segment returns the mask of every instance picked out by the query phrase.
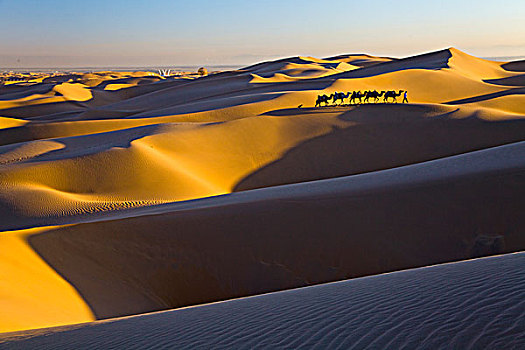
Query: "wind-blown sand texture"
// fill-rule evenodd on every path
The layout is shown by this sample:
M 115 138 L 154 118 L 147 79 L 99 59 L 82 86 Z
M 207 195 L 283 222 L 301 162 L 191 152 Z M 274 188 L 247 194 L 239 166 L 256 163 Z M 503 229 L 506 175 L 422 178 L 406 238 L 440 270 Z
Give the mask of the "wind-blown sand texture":
M 111 348 L 140 349 L 157 348 L 192 349 L 256 349 L 260 348 L 279 349 L 317 348 L 334 349 L 393 348 L 415 348 L 434 349 L 444 347 L 458 349 L 522 349 L 525 345 L 525 252 L 408 270 L 303 288 L 177 310 L 28 332 L 14 333 L 0 338 L 0 348 L 34 349 Z
M 57 74 L 0 85 L 0 333 L 56 326 L 212 302 L 415 267 L 525 250 L 525 169 L 525 61 L 503 63 L 478 59 L 453 48 L 423 55 L 399 59 L 361 55 L 345 55 L 324 59 L 297 57 L 257 64 L 240 70 L 197 76 L 162 77 L 148 72 L 108 72 Z M 313 107 L 318 94 L 371 90 L 408 90 L 409 104 L 362 104 L 355 106 Z

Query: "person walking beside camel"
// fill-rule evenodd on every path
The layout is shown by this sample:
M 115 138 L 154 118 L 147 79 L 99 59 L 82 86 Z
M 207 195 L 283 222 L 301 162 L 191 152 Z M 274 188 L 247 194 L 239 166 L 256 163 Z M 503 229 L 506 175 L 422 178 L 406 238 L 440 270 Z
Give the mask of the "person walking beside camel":
M 409 103 L 407 96 L 407 91 L 404 92 L 404 97 L 402 103 Z

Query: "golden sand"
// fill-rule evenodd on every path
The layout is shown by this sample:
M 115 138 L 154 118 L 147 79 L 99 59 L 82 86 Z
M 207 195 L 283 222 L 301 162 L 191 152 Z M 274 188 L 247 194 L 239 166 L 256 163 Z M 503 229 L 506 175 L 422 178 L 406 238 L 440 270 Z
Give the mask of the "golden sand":
M 453 48 L 402 60 L 362 55 L 350 55 L 327 59 L 299 57 L 263 63 L 236 71 L 219 73 L 200 78 L 193 75 L 165 77 L 146 72 L 102 72 L 26 76 L 26 81 L 0 84 L 0 250 L 0 332 L 87 321 L 100 318 L 216 300 L 268 289 L 223 287 L 234 264 L 217 274 L 204 263 L 170 262 L 179 231 L 189 234 L 188 227 L 202 230 L 208 249 L 234 249 L 234 245 L 209 244 L 215 235 L 261 235 L 256 239 L 263 246 L 265 232 L 238 226 L 234 222 L 217 222 L 196 210 L 179 219 L 187 224 L 178 231 L 179 220 L 169 217 L 152 226 L 138 215 L 137 222 L 86 223 L 127 217 L 154 206 L 260 188 L 367 173 L 423 162 L 525 140 L 525 83 L 522 71 L 505 69 L 505 63 L 482 60 Z M 385 104 L 313 108 L 317 95 L 351 90 L 408 90 L 409 104 Z M 70 249 L 93 253 L 93 261 L 67 264 L 74 252 L 61 250 L 40 237 L 56 237 L 49 241 Z M 125 258 L 139 255 L 163 268 L 148 281 L 149 272 Z M 383 272 L 387 268 L 410 267 L 392 260 L 376 268 L 363 268 L 358 274 Z M 289 223 L 285 217 L 271 229 L 286 235 Z M 321 263 L 337 265 L 343 250 L 333 258 L 320 258 Z M 246 252 L 249 261 L 271 267 L 274 262 L 262 261 Z M 303 261 L 305 270 L 314 271 L 317 263 Z M 405 234 L 425 235 L 416 227 Z M 135 266 L 137 276 L 120 266 Z M 40 252 L 27 243 L 33 236 Z M 257 212 L 242 213 L 238 215 L 256 218 Z M 334 277 L 314 274 L 322 282 Z M 452 197 L 442 205 L 456 206 Z M 164 279 L 171 289 L 156 285 Z M 467 193 L 483 192 L 482 187 L 476 187 Z M 108 295 L 97 290 L 107 284 Z M 97 300 L 96 309 L 85 300 Z M 199 241 L 191 242 L 191 250 L 199 246 Z M 89 275 L 103 284 L 91 283 Z M 195 285 L 185 279 L 194 275 Z M 236 265 L 243 266 L 247 260 L 240 259 Z M 467 233 L 462 239 L 473 244 Z M 170 266 L 182 266 L 175 273 Z M 66 225 L 85 222 L 80 227 Z M 373 198 L 365 205 L 375 206 Z M 58 238 L 48 232 L 61 232 Z M 428 260 L 414 258 L 419 264 Z M 125 231 L 133 237 L 128 242 Z M 49 229 L 58 222 L 61 227 Z

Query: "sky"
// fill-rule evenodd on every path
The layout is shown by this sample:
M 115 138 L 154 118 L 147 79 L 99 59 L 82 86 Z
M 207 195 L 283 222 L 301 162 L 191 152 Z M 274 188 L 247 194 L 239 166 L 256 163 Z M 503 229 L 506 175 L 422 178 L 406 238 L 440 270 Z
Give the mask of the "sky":
M 307 0 L 223 0 L 219 1 L 175 0 L 0 0 L 0 68 L 35 67 L 95 67 L 245 65 L 282 57 L 299 56 L 327 57 L 340 54 L 363 53 L 382 56 L 405 57 L 415 54 L 453 47 L 479 57 L 525 56 L 525 0 L 399 0 L 395 1 L 383 0 L 360 1 L 348 0 L 311 1 Z

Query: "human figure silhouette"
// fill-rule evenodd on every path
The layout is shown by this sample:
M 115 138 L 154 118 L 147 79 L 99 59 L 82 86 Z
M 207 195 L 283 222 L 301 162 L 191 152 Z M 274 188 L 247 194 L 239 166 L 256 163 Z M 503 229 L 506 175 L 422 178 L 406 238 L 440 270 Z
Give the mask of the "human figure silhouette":
M 404 97 L 402 103 L 409 103 L 407 96 L 407 91 L 404 92 Z

